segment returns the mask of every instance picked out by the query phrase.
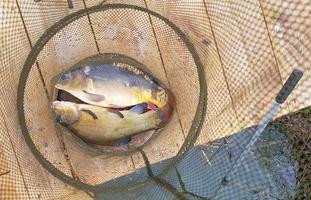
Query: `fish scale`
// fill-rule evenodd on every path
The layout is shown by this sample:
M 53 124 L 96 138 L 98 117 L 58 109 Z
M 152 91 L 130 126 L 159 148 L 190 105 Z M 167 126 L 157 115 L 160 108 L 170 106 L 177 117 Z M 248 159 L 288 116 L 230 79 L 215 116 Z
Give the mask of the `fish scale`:
M 113 64 L 91 64 L 82 66 L 72 71 L 67 72 L 58 79 L 55 86 L 57 89 L 66 91 L 86 103 L 103 107 L 117 108 L 128 107 L 143 103 L 149 103 L 159 107 L 166 105 L 168 100 L 169 91 L 162 87 L 155 78 L 150 75 L 148 75 L 141 70 L 130 65 L 119 63 Z
M 169 120 L 175 103 L 172 93 L 161 85 L 153 76 L 146 74 L 141 70 L 126 64 L 114 63 L 116 64 L 90 64 L 79 67 L 62 75 L 56 82 L 55 87 L 60 91 L 66 92 L 67 99 L 75 99 L 70 97 L 70 94 L 80 101 L 71 102 L 61 101 L 57 101 L 53 103 L 53 107 L 59 121 L 64 124 L 74 133 L 89 143 L 101 145 L 113 145 L 122 140 L 126 140 L 136 134 L 149 130 L 161 129 Z
M 58 101 L 53 101 L 53 108 L 61 123 L 66 125 L 73 133 L 79 136 L 86 141 L 94 144 L 103 145 L 109 145 L 114 143 L 117 141 L 122 140 L 147 130 L 158 129 L 163 121 L 162 117 L 160 112 L 154 111 L 143 112 L 146 106 L 142 104 L 130 110 L 120 111 L 112 110 L 86 104 L 77 104 L 72 102 Z

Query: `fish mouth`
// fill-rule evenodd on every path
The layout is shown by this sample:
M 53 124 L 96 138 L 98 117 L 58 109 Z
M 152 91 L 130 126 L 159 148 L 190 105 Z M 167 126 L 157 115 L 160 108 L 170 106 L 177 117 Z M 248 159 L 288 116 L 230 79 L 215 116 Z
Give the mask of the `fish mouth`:
M 60 84 L 58 83 L 56 83 L 55 86 L 56 89 L 60 89 Z
M 56 113 L 56 121 L 61 124 L 63 125 L 67 125 L 63 118 L 60 114 Z
M 51 106 L 55 113 L 55 118 L 57 122 L 63 125 L 66 125 L 67 124 L 65 119 L 62 114 L 62 112 L 58 109 L 62 109 L 59 107 L 59 103 L 61 102 L 57 101 L 53 101 L 52 106 Z

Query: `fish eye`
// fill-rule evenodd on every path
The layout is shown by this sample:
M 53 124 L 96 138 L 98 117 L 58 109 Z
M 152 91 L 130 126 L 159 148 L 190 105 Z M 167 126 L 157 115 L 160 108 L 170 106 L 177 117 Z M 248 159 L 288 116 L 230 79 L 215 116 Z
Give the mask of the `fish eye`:
M 60 78 L 61 81 L 67 81 L 72 77 L 68 74 L 63 74 Z

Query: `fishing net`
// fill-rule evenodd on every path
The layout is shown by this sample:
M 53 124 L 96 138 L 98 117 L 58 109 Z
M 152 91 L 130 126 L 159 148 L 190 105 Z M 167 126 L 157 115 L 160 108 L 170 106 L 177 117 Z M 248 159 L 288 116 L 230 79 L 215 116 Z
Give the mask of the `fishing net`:
M 262 0 L 232 1 L 228 0 L 158 1 L 36 0 L 5 0 L 0 2 L 0 63 L 1 86 L 0 93 L 0 199 L 311 199 L 311 193 L 311 146 L 310 104 L 311 80 L 310 56 L 311 52 L 311 3 L 306 0 Z M 95 151 L 56 123 L 51 106 L 53 98 L 53 78 L 84 59 L 91 59 L 99 55 L 108 60 L 117 60 L 121 58 L 127 63 L 135 63 L 146 68 L 175 94 L 176 106 L 170 123 L 162 130 L 156 133 L 141 147 L 122 152 L 99 152 Z

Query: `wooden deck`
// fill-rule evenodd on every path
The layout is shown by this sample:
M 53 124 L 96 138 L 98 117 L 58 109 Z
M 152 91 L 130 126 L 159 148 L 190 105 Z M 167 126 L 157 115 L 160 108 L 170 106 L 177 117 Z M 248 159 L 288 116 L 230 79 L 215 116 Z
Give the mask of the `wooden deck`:
M 279 116 L 311 105 L 311 61 L 310 56 L 311 18 L 304 18 L 311 10 L 311 5 L 298 7 L 300 15 L 293 15 L 286 5 L 287 1 L 279 0 L 262 1 L 252 0 L 240 2 L 211 0 L 185 1 L 169 1 L 165 2 L 136 0 L 132 2 L 120 1 L 148 8 L 168 18 L 185 32 L 197 49 L 204 65 L 208 88 L 207 113 L 204 125 L 196 144 L 201 144 L 224 137 L 247 127 L 257 124 L 272 104 L 277 93 L 294 67 L 305 70 L 305 74 L 301 82 L 280 111 Z M 52 93 L 51 78 L 84 58 L 99 53 L 120 53 L 134 58 L 148 67 L 151 72 L 173 91 L 177 100 L 177 105 L 171 122 L 144 150 L 152 164 L 176 156 L 189 131 L 198 100 L 199 88 L 196 67 L 187 49 L 176 35 L 163 22 L 149 15 L 129 10 L 125 16 L 123 11 L 98 14 L 83 17 L 65 28 L 50 40 L 38 57 L 36 65 L 32 69 L 26 88 L 25 101 L 26 120 L 31 136 L 42 154 L 60 170 L 69 176 L 89 184 L 96 184 L 129 174 L 144 166 L 144 161 L 140 155 L 113 157 L 91 155 L 77 144 L 69 134 L 61 134 L 55 127 L 49 106 Z M 62 0 L 34 2 L 33 0 L 19 0 L 9 2 L 7 7 L 0 8 L 5 14 L 4 21 L 15 26 L 0 27 L 0 38 L 5 39 L 0 48 L 1 75 L 0 104 L 0 174 L 7 173 L 0 177 L 0 199 L 7 198 L 6 194 L 11 194 L 10 198 L 33 199 L 40 197 L 50 199 L 65 198 L 76 195 L 84 199 L 91 198 L 90 194 L 79 191 L 62 182 L 49 173 L 37 162 L 26 145 L 19 126 L 15 105 L 18 80 L 24 62 L 31 48 L 48 27 L 67 15 L 84 8 L 99 4 L 101 0 L 74 1 L 74 9 L 68 9 L 67 2 Z M 104 1 L 104 3 L 117 3 L 117 1 Z M 304 5 L 297 0 L 295 4 Z

